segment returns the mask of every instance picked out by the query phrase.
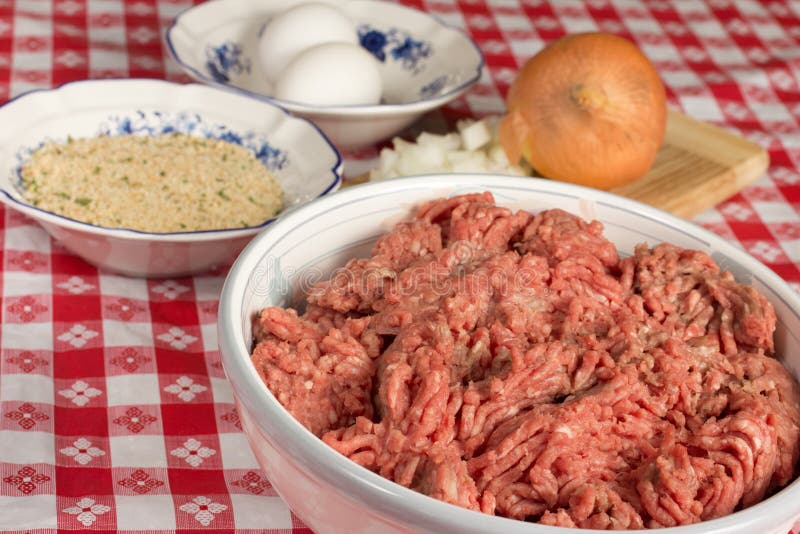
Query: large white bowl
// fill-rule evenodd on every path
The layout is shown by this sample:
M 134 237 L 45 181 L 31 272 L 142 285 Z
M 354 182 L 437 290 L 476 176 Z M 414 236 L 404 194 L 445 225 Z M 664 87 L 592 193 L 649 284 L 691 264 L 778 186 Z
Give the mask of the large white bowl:
M 157 80 L 118 80 L 73 81 L 55 89 L 27 93 L 0 107 L 0 199 L 8 206 L 33 218 L 68 249 L 96 266 L 115 272 L 137 276 L 177 276 L 206 270 L 212 266 L 232 260 L 250 239 L 273 220 L 248 228 L 172 233 L 150 233 L 126 229 L 112 229 L 81 222 L 34 207 L 25 200 L 19 170 L 32 151 L 48 140 L 59 141 L 102 134 L 130 134 L 147 135 L 176 132 L 222 139 L 244 146 L 253 152 L 277 178 L 284 190 L 287 209 L 336 190 L 341 182 L 342 158 L 324 135 L 310 122 L 291 116 L 277 106 L 200 84 L 183 85 Z
M 347 258 L 366 255 L 374 241 L 425 199 L 478 191 L 491 190 L 500 205 L 533 211 L 557 207 L 605 224 L 605 234 L 624 256 L 631 253 L 637 243 L 646 242 L 652 245 L 663 241 L 708 252 L 725 269 L 730 271 L 741 281 L 754 285 L 773 303 L 778 317 L 776 346 L 785 364 L 797 378 L 800 374 L 800 299 L 782 279 L 750 256 L 708 231 L 661 211 L 615 195 L 568 184 L 537 179 L 482 175 L 440 175 L 398 179 L 356 186 L 310 204 L 286 216 L 253 241 L 235 262 L 224 286 L 220 304 L 219 333 L 224 366 L 234 390 L 246 434 L 257 457 L 281 497 L 318 534 L 343 532 L 501 534 L 563 534 L 567 532 L 599 532 L 543 526 L 485 515 L 441 502 L 392 483 L 348 460 L 323 443 L 292 418 L 265 386 L 248 357 L 252 343 L 251 320 L 265 306 L 290 304 L 302 298 L 295 290 L 343 265 Z M 800 481 L 796 481 L 766 501 L 728 516 L 696 525 L 659 530 L 665 534 L 786 534 L 800 515 Z
M 462 31 L 445 25 L 427 13 L 390 2 L 367 0 L 317 0 L 335 5 L 357 25 L 362 45 L 380 59 L 380 69 L 384 89 L 383 102 L 377 105 L 317 106 L 273 98 L 269 94 L 258 56 L 258 34 L 270 17 L 305 0 L 217 0 L 192 7 L 178 16 L 166 33 L 166 43 L 173 57 L 190 76 L 205 83 L 234 90 L 263 101 L 275 103 L 298 115 L 314 121 L 340 149 L 355 149 L 376 143 L 397 133 L 427 112 L 453 100 L 479 80 L 484 62 L 482 54 L 476 44 Z

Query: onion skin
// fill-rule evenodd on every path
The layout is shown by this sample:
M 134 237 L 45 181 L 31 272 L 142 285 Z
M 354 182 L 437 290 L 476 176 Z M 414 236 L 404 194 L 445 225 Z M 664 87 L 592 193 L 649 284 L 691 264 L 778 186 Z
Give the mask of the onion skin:
M 606 33 L 585 33 L 565 36 L 549 44 L 525 63 L 509 90 L 507 98 L 507 113 L 499 124 L 499 139 L 512 165 L 524 157 L 538 173 L 549 178 L 605 189 L 623 185 L 643 176 L 651 167 L 664 137 L 666 126 L 666 97 L 664 87 L 654 67 L 639 49 L 628 40 Z

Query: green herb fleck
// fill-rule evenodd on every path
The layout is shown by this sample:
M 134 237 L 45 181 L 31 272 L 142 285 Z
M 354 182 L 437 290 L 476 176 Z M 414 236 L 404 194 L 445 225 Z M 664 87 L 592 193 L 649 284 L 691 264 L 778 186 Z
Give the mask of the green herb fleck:
M 82 206 L 86 206 L 91 202 L 90 198 L 81 197 L 81 198 L 74 199 L 76 203 Z
M 223 199 L 226 200 L 230 200 L 230 197 L 228 197 L 223 188 L 216 193 Z
M 56 195 L 64 199 L 70 199 L 70 197 L 67 193 L 63 192 L 56 192 Z
M 101 169 L 101 167 L 100 166 L 96 166 L 93 171 L 94 174 L 96 175 L 100 173 Z

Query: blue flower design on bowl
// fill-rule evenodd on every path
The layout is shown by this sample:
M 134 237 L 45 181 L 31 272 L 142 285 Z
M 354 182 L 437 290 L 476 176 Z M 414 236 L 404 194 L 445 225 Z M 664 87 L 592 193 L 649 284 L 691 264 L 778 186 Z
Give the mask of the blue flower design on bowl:
M 222 83 L 229 82 L 232 74 L 239 75 L 243 73 L 249 73 L 251 66 L 250 60 L 244 56 L 242 46 L 238 43 L 231 41 L 227 41 L 217 46 L 208 46 L 206 49 L 206 67 L 209 73 L 215 81 Z
M 371 53 L 382 62 L 385 62 L 386 55 L 384 50 L 387 44 L 386 34 L 377 30 L 366 30 L 358 33 L 361 46 Z
M 421 87 L 419 94 L 421 98 L 426 99 L 432 98 L 440 94 L 447 84 L 449 79 L 449 75 L 441 75 Z
M 424 59 L 429 57 L 433 53 L 432 44 L 428 41 L 414 39 L 408 32 L 395 28 L 384 31 L 362 23 L 358 28 L 358 33 L 361 46 L 371 53 L 381 62 L 386 62 L 387 56 L 399 63 L 404 69 L 416 74 L 422 71 L 425 66 Z

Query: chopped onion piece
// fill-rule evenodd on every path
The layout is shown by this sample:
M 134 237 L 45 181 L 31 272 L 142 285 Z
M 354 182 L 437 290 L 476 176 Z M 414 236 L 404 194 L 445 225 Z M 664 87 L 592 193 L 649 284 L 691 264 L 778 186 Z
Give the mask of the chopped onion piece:
M 423 131 L 417 138 L 415 143 L 398 138 L 393 138 L 393 148 L 382 148 L 378 164 L 369 174 L 369 180 L 377 180 L 409 175 L 452 172 L 457 173 L 492 173 L 518 175 L 531 175 L 531 169 L 510 164 L 498 141 L 497 128 L 499 117 L 491 116 L 478 121 L 470 119 L 461 120 L 456 124 L 458 131 L 441 135 Z
M 461 145 L 467 150 L 475 150 L 485 145 L 491 141 L 492 137 L 492 133 L 484 121 L 478 121 L 464 127 L 460 130 L 461 136 Z

